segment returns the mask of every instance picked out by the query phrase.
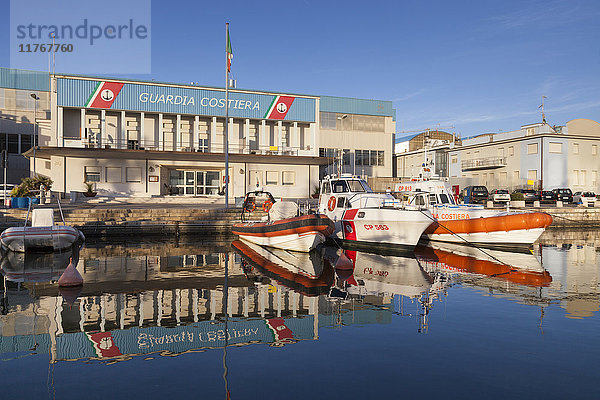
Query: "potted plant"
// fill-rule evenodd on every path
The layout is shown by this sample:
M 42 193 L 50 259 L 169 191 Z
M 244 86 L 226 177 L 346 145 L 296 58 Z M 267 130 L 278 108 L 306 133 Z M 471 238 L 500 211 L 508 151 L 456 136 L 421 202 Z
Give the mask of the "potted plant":
M 514 207 L 525 207 L 525 202 L 523 193 L 519 192 L 515 192 L 511 193 L 511 206 Z
M 313 192 L 311 196 L 314 200 L 315 199 L 319 198 L 320 192 L 320 187 L 317 185 L 316 185 L 313 190 Z
M 11 208 L 27 208 L 29 203 L 29 198 L 32 194 L 28 186 L 23 182 L 12 189 L 10 193 L 10 197 L 12 198 L 11 203 Z
M 85 186 L 86 184 L 87 191 L 82 194 L 86 197 L 94 197 L 98 194 L 96 193 L 98 192 L 94 191 L 94 183 L 90 182 L 84 182 Z

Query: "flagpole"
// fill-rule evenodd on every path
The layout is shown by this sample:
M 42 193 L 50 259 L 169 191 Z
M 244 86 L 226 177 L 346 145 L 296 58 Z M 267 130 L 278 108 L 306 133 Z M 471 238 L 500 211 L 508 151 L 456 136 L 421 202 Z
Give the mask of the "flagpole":
M 224 129 L 225 139 L 224 138 L 225 146 L 225 208 L 228 208 L 228 199 L 229 177 L 229 159 L 228 136 L 228 110 L 229 106 L 228 99 L 229 73 L 229 54 L 226 50 L 226 64 L 225 99 L 225 125 Z M 229 23 L 226 23 L 226 49 L 228 45 L 229 40 L 229 36 L 228 29 Z

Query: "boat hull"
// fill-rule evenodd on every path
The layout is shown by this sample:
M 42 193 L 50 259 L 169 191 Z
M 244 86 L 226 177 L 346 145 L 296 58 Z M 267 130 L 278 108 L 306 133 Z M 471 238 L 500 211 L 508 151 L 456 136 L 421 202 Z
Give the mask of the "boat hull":
M 422 234 L 432 224 L 432 217 L 428 211 L 405 210 L 390 208 L 367 208 L 363 209 L 347 209 L 342 218 L 342 239 L 353 244 L 366 246 L 412 248 L 417 244 Z
M 429 240 L 463 244 L 495 245 L 499 247 L 522 246 L 527 246 L 535 242 L 544 231 L 552 222 L 552 217 L 545 213 L 518 213 L 475 218 L 467 218 L 442 221 L 438 220 L 425 230 L 424 236 Z
M 69 226 L 57 226 L 37 227 L 13 227 L 5 229 L 0 236 L 0 241 L 4 247 L 17 252 L 25 252 L 31 250 L 63 250 L 73 245 L 81 236 L 78 230 Z
M 308 252 L 316 247 L 325 241 L 326 237 L 333 233 L 334 229 L 333 221 L 323 215 L 314 214 L 285 219 L 273 222 L 257 223 L 246 223 L 234 224 L 231 231 L 243 240 L 263 246 L 273 247 L 285 250 Z

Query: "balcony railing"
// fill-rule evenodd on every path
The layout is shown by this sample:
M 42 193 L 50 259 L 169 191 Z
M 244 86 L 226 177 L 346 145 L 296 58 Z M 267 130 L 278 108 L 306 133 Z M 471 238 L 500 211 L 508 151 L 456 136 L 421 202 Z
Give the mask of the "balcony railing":
M 489 157 L 485 158 L 481 158 L 461 161 L 461 169 L 464 171 L 476 170 L 493 169 L 499 168 L 503 167 L 507 165 L 505 157 Z

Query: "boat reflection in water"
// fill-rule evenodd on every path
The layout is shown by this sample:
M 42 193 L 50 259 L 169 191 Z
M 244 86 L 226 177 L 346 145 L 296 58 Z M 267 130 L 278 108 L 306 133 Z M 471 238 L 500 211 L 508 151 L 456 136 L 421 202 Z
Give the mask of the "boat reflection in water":
M 330 261 L 324 258 L 322 252 L 314 250 L 309 253 L 289 251 L 273 248 L 264 247 L 245 241 L 235 240 L 232 244 L 233 249 L 242 257 L 241 264 L 245 274 L 252 280 L 262 282 L 261 275 L 274 279 L 280 284 L 305 296 L 315 296 L 329 292 L 334 280 L 334 271 Z
M 549 272 L 544 270 L 541 264 L 533 254 L 521 253 L 516 253 L 450 244 L 436 244 L 426 246 L 417 246 L 415 253 L 416 258 L 425 263 L 427 270 L 438 270 L 451 273 L 459 273 L 481 275 L 532 287 L 545 287 L 550 285 L 552 278 Z
M 76 244 L 61 251 L 39 252 L 15 252 L 7 250 L 2 253 L 0 264 L 1 273 L 11 281 L 16 282 L 48 282 L 58 280 L 68 265 L 72 257 L 76 265 L 79 255 L 80 244 Z

